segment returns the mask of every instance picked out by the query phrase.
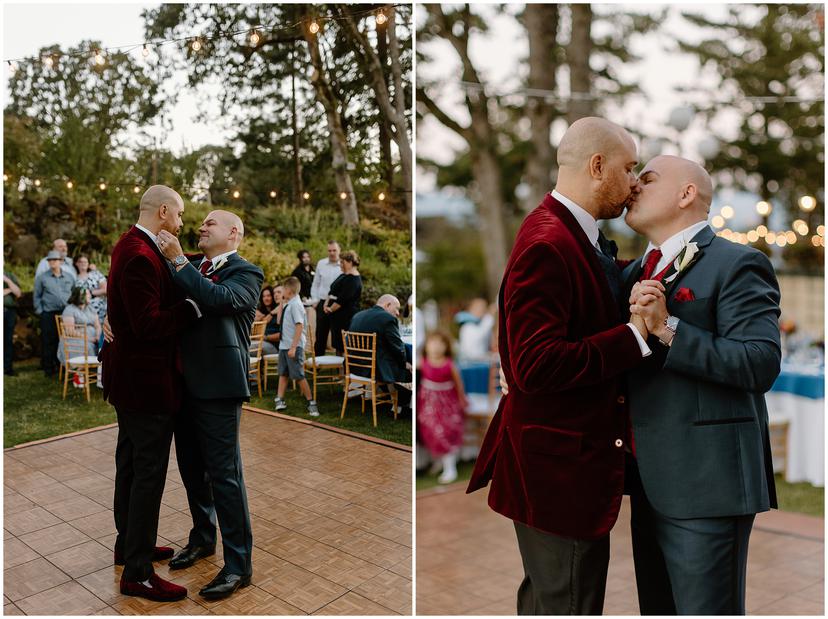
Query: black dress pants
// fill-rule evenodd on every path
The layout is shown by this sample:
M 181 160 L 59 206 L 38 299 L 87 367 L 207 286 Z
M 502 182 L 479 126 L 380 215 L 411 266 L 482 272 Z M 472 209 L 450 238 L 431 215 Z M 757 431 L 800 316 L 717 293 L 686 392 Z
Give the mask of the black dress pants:
M 680 519 L 669 517 L 656 511 L 650 503 L 643 489 L 635 462 L 628 458 L 627 469 L 628 485 L 631 497 L 631 527 L 633 551 L 640 610 L 642 615 L 744 615 L 748 542 L 755 514 L 726 517 Z
M 43 311 L 40 316 L 41 336 L 41 366 L 46 376 L 51 377 L 58 371 L 59 363 L 57 356 L 59 341 L 55 317 L 61 314 L 61 311 Z
M 525 575 L 517 593 L 517 614 L 522 615 L 602 615 L 610 553 L 609 534 L 597 540 L 584 540 L 562 537 L 541 531 L 520 523 L 514 522 Z
M 223 552 L 226 574 L 252 575 L 252 534 L 239 443 L 239 427 L 241 416 L 241 401 L 234 399 L 198 399 L 187 393 L 182 413 L 177 419 L 175 433 L 176 452 L 180 474 L 186 490 L 193 523 L 188 542 L 194 545 L 214 545 L 216 541 L 216 516 L 222 534 Z
M 327 343 L 331 327 L 331 314 L 323 312 L 324 301 L 320 301 L 316 309 L 316 326 L 314 350 L 315 356 L 322 356 L 326 354 Z
M 166 478 L 174 422 L 173 415 L 130 411 L 116 409 L 119 427 L 116 451 L 116 472 L 114 502 L 114 517 L 118 534 L 115 544 L 115 552 L 125 558 L 123 578 L 128 581 L 145 581 L 153 574 L 152 558 L 157 538 L 159 511 Z

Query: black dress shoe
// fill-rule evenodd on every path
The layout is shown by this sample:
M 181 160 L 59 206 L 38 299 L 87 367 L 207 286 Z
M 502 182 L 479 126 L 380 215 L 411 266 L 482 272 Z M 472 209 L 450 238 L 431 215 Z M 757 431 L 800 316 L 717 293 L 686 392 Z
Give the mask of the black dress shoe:
M 224 573 L 222 570 L 214 579 L 199 591 L 199 595 L 209 600 L 221 599 L 230 595 L 238 589 L 246 587 L 251 584 L 251 575 L 243 575 Z
M 186 568 L 192 565 L 199 559 L 205 557 L 210 556 L 215 554 L 215 546 L 195 546 L 187 545 L 176 553 L 170 560 L 168 564 L 169 568 L 173 570 Z

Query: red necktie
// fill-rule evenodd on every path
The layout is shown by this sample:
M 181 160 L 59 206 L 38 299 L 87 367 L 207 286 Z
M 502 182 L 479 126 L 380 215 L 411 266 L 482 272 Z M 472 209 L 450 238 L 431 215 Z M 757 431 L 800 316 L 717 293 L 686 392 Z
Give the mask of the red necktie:
M 204 276 L 206 276 L 208 270 L 209 270 L 212 265 L 212 261 L 208 259 L 204 261 L 200 267 L 200 273 Z
M 639 281 L 651 279 L 657 265 L 659 261 L 662 257 L 662 253 L 660 249 L 653 249 L 647 256 L 643 269 L 643 271 Z

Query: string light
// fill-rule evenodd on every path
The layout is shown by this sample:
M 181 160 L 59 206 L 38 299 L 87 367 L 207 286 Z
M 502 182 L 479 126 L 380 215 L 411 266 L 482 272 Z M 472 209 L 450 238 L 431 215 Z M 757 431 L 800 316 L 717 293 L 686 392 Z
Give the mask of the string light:
M 772 209 L 771 205 L 765 201 L 761 201 L 756 204 L 756 209 L 759 215 L 765 216 L 769 215 Z
M 144 58 L 149 57 L 150 51 L 148 47 L 147 44 L 145 44 L 143 45 L 142 54 Z
M 233 198 L 236 199 L 240 198 L 240 194 L 241 195 L 239 190 L 234 190 L 232 194 Z
M 35 179 L 34 181 L 34 185 L 35 187 L 39 187 L 41 186 L 41 182 L 39 179 Z
M 725 221 L 724 217 L 720 215 L 717 215 L 712 218 L 711 224 L 716 228 L 721 228 L 725 225 Z
M 106 183 L 102 182 L 98 184 L 100 191 L 105 191 L 107 186 Z
M 8 61 L 9 70 L 12 76 L 15 75 L 19 67 L 18 63 L 15 61 Z
M 314 20 L 310 23 L 309 27 L 309 31 L 313 34 L 315 35 L 319 32 L 320 28 L 319 24 Z
M 799 219 L 794 221 L 792 225 L 793 228 L 799 235 L 804 237 L 808 234 L 809 230 L 807 223 L 803 220 Z
M 200 40 L 196 39 L 192 42 L 191 47 L 194 52 L 199 52 L 202 48 L 202 44 Z
M 824 237 L 824 225 L 818 225 L 816 229 L 817 235 L 821 237 Z
M 303 198 L 304 200 L 308 200 L 310 199 L 310 195 L 308 192 L 304 192 L 303 194 Z
M 50 69 L 53 68 L 54 64 L 54 58 L 51 56 L 45 56 L 43 59 L 43 63 L 46 67 Z
M 378 25 L 382 25 L 386 23 L 388 19 L 383 10 L 380 10 L 376 16 L 375 20 Z
M 776 239 L 776 233 L 772 231 L 769 231 L 765 236 L 765 240 L 768 245 L 771 245 L 775 243 Z
M 8 174 L 4 173 L 3 176 L 3 181 L 6 182 L 7 182 L 9 178 Z
M 380 192 L 378 195 L 378 200 L 380 201 L 384 201 L 386 197 L 385 193 L 384 192 Z
M 734 210 L 731 206 L 727 205 L 721 209 L 721 214 L 723 218 L 728 219 L 732 218 L 734 215 Z
M 347 199 L 347 193 L 345 192 L 341 192 L 339 195 L 340 199 L 344 200 Z
M 105 58 L 103 54 L 100 50 L 95 50 L 94 56 L 94 60 L 97 65 L 104 65 L 105 63 Z
M 73 189 L 74 185 L 72 181 L 71 180 L 66 182 L 66 188 L 70 190 Z
M 140 187 L 136 185 L 133 189 L 133 193 L 136 194 L 140 193 Z
M 249 39 L 252 46 L 256 46 L 260 43 L 261 38 L 257 31 L 254 29 L 251 33 Z
M 764 238 L 767 234 L 768 233 L 768 229 L 765 225 L 761 225 L 756 228 L 757 233 L 760 238 Z
M 788 244 L 794 245 L 797 241 L 797 238 L 796 233 L 792 230 L 790 230 L 785 232 L 785 237 L 787 240 Z
M 785 234 L 779 234 L 776 239 L 776 245 L 780 247 L 784 247 L 789 243 Z
M 813 196 L 809 196 L 805 195 L 807 196 L 802 196 L 799 200 L 799 206 L 803 211 L 808 212 L 812 211 L 816 206 L 816 200 Z
M 275 198 L 277 194 L 278 193 L 274 190 L 271 190 L 269 194 L 271 198 Z
M 822 237 L 818 236 L 819 235 L 815 235 L 811 237 L 811 242 L 813 246 L 817 247 L 821 245 L 822 243 Z
M 758 241 L 759 237 L 759 235 L 756 230 L 750 230 L 747 234 L 747 238 L 750 243 L 754 243 Z

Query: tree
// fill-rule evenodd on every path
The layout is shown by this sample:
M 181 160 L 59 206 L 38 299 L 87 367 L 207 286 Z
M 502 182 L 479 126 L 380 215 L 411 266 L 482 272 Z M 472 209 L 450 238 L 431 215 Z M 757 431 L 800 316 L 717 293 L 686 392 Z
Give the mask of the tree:
M 824 38 L 822 5 L 790 4 L 761 4 L 750 10 L 745 6 L 732 6 L 724 20 L 713 20 L 686 11 L 682 16 L 694 25 L 713 29 L 713 35 L 698 43 L 680 42 L 680 49 L 697 56 L 701 64 L 719 76 L 720 83 L 714 89 L 717 96 L 697 110 L 710 122 L 737 111 L 741 118 L 735 129 L 735 136 L 727 136 L 722 150 L 707 163 L 721 183 L 743 188 L 782 205 L 791 220 L 803 217 L 798 205 L 799 197 L 817 196 L 817 207 L 806 218 L 813 225 L 824 217 L 824 202 L 820 196 L 824 175 Z M 799 243 L 790 250 L 798 254 L 804 250 L 808 256 L 800 256 L 800 260 L 818 266 L 822 263 L 821 253 L 808 244 Z

